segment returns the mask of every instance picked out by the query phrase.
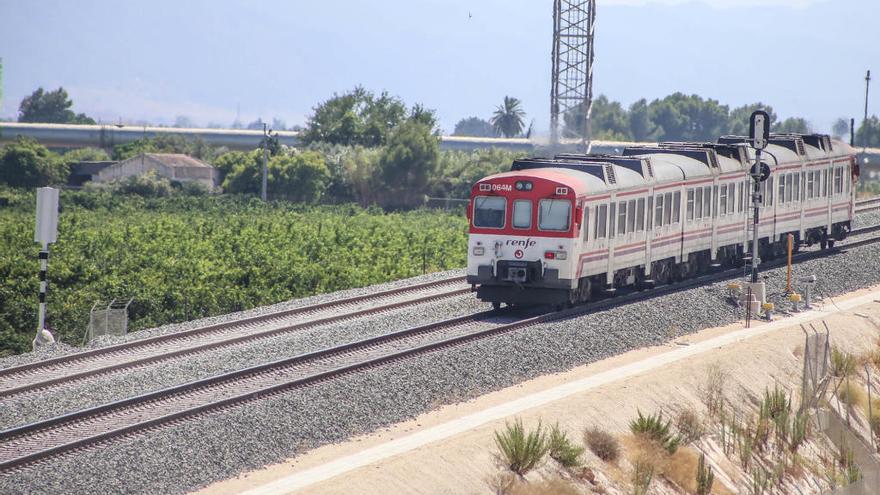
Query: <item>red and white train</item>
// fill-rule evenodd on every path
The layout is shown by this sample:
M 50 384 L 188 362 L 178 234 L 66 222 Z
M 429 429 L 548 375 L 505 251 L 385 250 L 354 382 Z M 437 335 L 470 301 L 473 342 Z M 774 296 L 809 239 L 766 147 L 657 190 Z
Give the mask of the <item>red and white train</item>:
M 570 304 L 588 300 L 595 291 L 613 291 L 623 286 L 648 287 L 686 278 L 715 266 L 740 263 L 749 254 L 752 223 L 750 168 L 755 154 L 742 137 L 726 136 L 713 143 L 662 143 L 655 147 L 627 147 L 621 155 L 559 155 L 552 159 L 522 159 L 514 162 L 510 171 L 486 177 L 473 185 L 468 211 L 470 225 L 467 272 L 467 281 L 476 287 L 478 297 L 495 305 Z M 771 175 L 762 185 L 762 205 L 759 216 L 760 258 L 768 258 L 784 254 L 787 234 L 794 234 L 796 247 L 818 244 L 825 248 L 846 237 L 852 221 L 858 172 L 854 150 L 844 143 L 819 134 L 773 135 L 762 159 L 770 165 Z

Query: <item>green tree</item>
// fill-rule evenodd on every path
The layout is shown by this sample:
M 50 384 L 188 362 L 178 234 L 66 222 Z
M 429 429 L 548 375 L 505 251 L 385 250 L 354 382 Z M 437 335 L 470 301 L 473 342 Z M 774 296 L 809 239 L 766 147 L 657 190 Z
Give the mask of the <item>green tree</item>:
M 746 136 L 749 134 L 750 118 L 753 112 L 757 110 L 764 110 L 769 114 L 772 127 L 777 121 L 777 116 L 771 106 L 758 102 L 741 106 L 734 109 L 730 112 L 729 123 L 726 133 L 741 136 Z
M 262 154 L 260 150 L 256 150 L 249 152 L 233 152 L 222 155 L 219 160 L 222 170 L 226 170 L 222 184 L 223 192 L 235 194 L 259 194 L 261 190 L 262 172 Z
M 811 133 L 811 125 L 805 119 L 797 117 L 790 117 L 772 127 L 773 132 L 782 133 Z
M 855 144 L 859 146 L 876 147 L 880 147 L 880 119 L 876 115 L 872 115 L 865 121 L 861 124 L 856 134 L 855 140 Z
M 307 151 L 290 155 L 282 155 L 273 157 L 268 163 L 269 173 L 269 192 L 273 198 L 282 197 L 290 201 L 313 204 L 319 202 L 327 188 L 330 178 L 330 172 L 322 154 L 314 151 Z
M 81 113 L 76 115 L 71 109 L 73 103 L 66 91 L 61 87 L 54 91 L 47 92 L 41 87 L 23 99 L 20 105 L 18 121 L 23 122 L 48 123 L 77 124 L 95 124 L 94 120 Z
M 832 135 L 837 138 L 843 140 L 848 140 L 850 133 L 850 123 L 848 119 L 842 118 L 837 118 L 832 126 Z
M 688 95 L 678 92 L 661 99 L 652 101 L 649 107 L 649 115 L 654 124 L 658 127 L 659 132 L 658 139 L 666 141 L 713 141 L 727 129 L 729 109 L 726 105 L 720 105 L 717 100 L 703 98 L 697 95 Z
M 301 137 L 305 144 L 320 142 L 348 145 L 379 146 L 386 142 L 389 132 L 407 119 L 407 108 L 399 98 L 391 96 L 385 92 L 377 96 L 361 87 L 357 87 L 353 91 L 340 95 L 336 95 L 317 106 L 308 121 Z
M 421 204 L 430 178 L 437 165 L 439 154 L 439 139 L 428 126 L 420 122 L 408 121 L 392 131 L 387 144 L 382 150 L 379 160 L 379 171 L 386 193 L 382 201 L 383 206 L 396 207 L 412 207 Z
M 64 153 L 61 158 L 65 163 L 70 164 L 89 161 L 110 161 L 110 156 L 104 149 L 89 147 L 70 150 Z
M 592 139 L 623 140 L 629 140 L 633 139 L 630 129 L 629 119 L 626 111 L 619 102 L 611 101 L 604 95 L 599 95 L 593 102 L 591 117 Z M 565 137 L 581 137 L 583 133 L 583 107 L 578 107 L 564 114 L 565 132 Z
M 516 98 L 505 95 L 503 104 L 498 106 L 490 121 L 497 133 L 506 137 L 511 138 L 523 134 L 525 113 L 521 107 L 521 102 Z
M 38 187 L 52 185 L 64 184 L 69 174 L 68 165 L 56 154 L 52 152 L 32 138 L 19 137 L 17 140 L 0 148 L 0 183 L 15 187 Z
M 221 154 L 228 150 L 222 147 L 214 147 L 199 139 L 189 139 L 180 135 L 161 135 L 153 138 L 140 139 L 129 143 L 115 146 L 112 155 L 114 160 L 124 160 L 145 153 L 176 153 L 185 154 L 206 161 L 210 163 Z
M 226 188 L 225 181 L 228 175 L 237 165 L 242 164 L 241 169 L 245 168 L 246 164 L 256 159 L 254 152 L 231 151 L 223 154 L 217 157 L 212 164 L 218 171 L 219 175 L 219 182 L 223 185 L 224 191 Z
M 498 135 L 492 124 L 485 120 L 477 117 L 468 117 L 460 120 L 455 126 L 453 133 L 454 136 L 492 137 L 496 137 Z
M 658 130 L 656 126 L 650 119 L 647 100 L 643 98 L 633 103 L 630 107 L 628 113 L 629 125 L 630 133 L 634 141 L 640 142 L 657 140 Z

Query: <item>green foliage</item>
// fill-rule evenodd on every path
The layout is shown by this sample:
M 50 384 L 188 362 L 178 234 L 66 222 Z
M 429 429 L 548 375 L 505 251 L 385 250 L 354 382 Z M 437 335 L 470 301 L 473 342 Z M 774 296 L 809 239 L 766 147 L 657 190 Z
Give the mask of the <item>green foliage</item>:
M 717 100 L 703 98 L 697 95 L 688 95 L 678 92 L 661 99 L 652 101 L 648 109 L 651 120 L 657 127 L 659 131 L 659 139 L 666 141 L 713 141 L 719 136 L 725 133 L 728 126 L 728 107 L 720 104 Z
M 811 132 L 811 126 L 805 119 L 797 117 L 790 117 L 772 127 L 772 132 L 785 133 L 807 133 Z
M 351 205 L 311 207 L 282 202 L 264 203 L 244 197 L 222 196 L 147 198 L 114 194 L 109 191 L 87 192 L 62 190 L 58 243 L 53 245 L 49 265 L 48 321 L 56 336 L 66 343 L 79 344 L 85 330 L 91 305 L 99 299 L 134 297 L 130 312 L 132 330 L 236 311 L 295 298 L 404 278 L 428 272 L 460 267 L 465 263 L 467 226 L 464 217 L 423 210 L 388 214 Z M 29 349 L 35 320 L 38 285 L 38 247 L 33 241 L 33 191 L 0 190 L 0 196 L 9 203 L 0 211 L 0 351 L 22 352 Z
M 712 486 L 714 482 L 714 474 L 710 466 L 706 464 L 705 454 L 701 453 L 699 458 L 696 476 L 696 491 L 697 495 L 707 495 L 711 494 Z
M 383 148 L 379 160 L 379 171 L 384 188 L 388 192 L 381 203 L 383 206 L 398 207 L 412 207 L 421 204 L 429 180 L 437 166 L 439 155 L 439 140 L 427 125 L 413 121 L 409 121 L 394 129 L 389 137 L 387 145 Z
M 155 171 L 151 170 L 146 173 L 128 177 L 114 181 L 108 184 L 109 189 L 114 192 L 124 194 L 132 194 L 147 198 L 152 198 L 167 197 L 172 195 L 173 191 L 171 183 L 169 179 L 157 175 Z
M 633 139 L 629 119 L 626 111 L 619 102 L 611 101 L 604 95 L 599 95 L 593 102 L 591 117 L 591 123 L 594 139 L 600 139 L 626 141 Z M 578 138 L 584 134 L 583 123 L 584 108 L 579 106 L 565 114 L 563 118 L 565 125 L 565 137 L 572 138 Z
M 842 140 L 849 141 L 850 133 L 850 120 L 843 118 L 839 118 L 835 120 L 832 126 L 832 135 Z
M 859 146 L 876 147 L 880 147 L 880 118 L 875 115 L 871 115 L 867 120 L 862 122 L 858 128 L 855 138 L 855 144 Z
M 65 183 L 69 174 L 68 165 L 56 154 L 52 152 L 32 138 L 19 137 L 16 141 L 7 144 L 0 149 L 0 184 L 16 187 L 25 187 L 29 188 L 61 184 Z
M 733 109 L 730 113 L 729 122 L 727 133 L 735 135 L 747 136 L 749 132 L 750 118 L 753 112 L 757 110 L 764 110 L 769 114 L 771 126 L 775 125 L 778 118 L 771 106 L 758 102 L 741 106 Z
M 385 143 L 391 130 L 403 123 L 407 118 L 407 110 L 405 104 L 398 98 L 384 92 L 377 96 L 361 87 L 356 87 L 353 91 L 340 95 L 336 95 L 316 107 L 313 114 L 309 119 L 302 137 L 304 144 L 323 142 L 346 145 L 360 145 L 369 147 L 380 146 Z
M 469 152 L 461 151 L 441 151 L 436 173 L 431 176 L 429 187 L 429 195 L 436 197 L 468 198 L 472 187 L 478 180 L 488 175 L 508 171 L 514 160 L 525 157 L 527 153 L 510 151 L 497 148 L 489 148 Z
M 326 165 L 323 155 L 314 151 L 272 157 L 268 164 L 269 172 L 269 183 L 273 198 L 281 197 L 291 201 L 312 204 L 317 203 L 323 195 L 330 179 L 330 173 Z
M 468 117 L 460 120 L 455 126 L 453 133 L 454 136 L 490 137 L 497 137 L 497 133 L 491 123 L 483 119 L 476 117 Z
M 519 475 L 523 476 L 537 466 L 548 452 L 550 448 L 549 442 L 540 422 L 535 430 L 526 432 L 521 420 L 517 418 L 513 424 L 507 423 L 505 428 L 502 432 L 495 431 L 495 442 L 499 452 L 501 460 L 507 468 Z
M 96 122 L 82 113 L 76 114 L 70 109 L 73 104 L 66 91 L 61 87 L 54 91 L 46 91 L 41 87 L 23 99 L 20 105 L 18 122 L 74 124 L 95 124 Z
M 184 154 L 212 163 L 216 157 L 228 150 L 222 147 L 214 147 L 199 139 L 190 139 L 180 135 L 161 135 L 156 137 L 137 140 L 130 143 L 115 146 L 112 156 L 114 160 L 122 161 L 139 155 L 143 153 L 175 153 Z
M 523 134 L 525 113 L 522 109 L 520 100 L 509 96 L 505 96 L 502 104 L 497 107 L 490 122 L 497 133 L 505 137 L 510 138 Z
M 645 416 L 638 410 L 638 418 L 630 422 L 630 429 L 633 434 L 640 436 L 657 444 L 671 454 L 676 452 L 681 441 L 680 437 L 673 434 L 670 428 L 671 421 L 663 422 L 662 412 Z
M 549 455 L 561 465 L 567 468 L 579 466 L 582 464 L 581 457 L 585 450 L 584 448 L 573 444 L 568 437 L 566 432 L 562 431 L 557 423 L 551 429 L 549 439 Z
M 792 453 L 796 453 L 802 444 L 807 440 L 809 433 L 809 417 L 806 411 L 798 411 L 792 419 L 792 423 L 790 429 L 789 449 Z
M 225 171 L 221 172 L 224 178 L 221 183 L 224 192 L 234 194 L 260 194 L 262 177 L 262 155 L 259 149 L 248 152 L 232 152 L 222 155 L 218 160 Z
M 110 155 L 102 149 L 98 148 L 87 147 L 70 150 L 61 155 L 61 159 L 68 164 L 91 161 L 110 161 Z
M 842 351 L 833 345 L 831 355 L 831 371 L 833 376 L 841 378 L 853 375 L 855 373 L 856 365 L 856 359 L 850 354 Z
M 585 443 L 595 455 L 604 461 L 609 462 L 616 462 L 620 455 L 620 446 L 618 441 L 614 436 L 607 432 L 594 427 L 592 427 L 585 432 Z

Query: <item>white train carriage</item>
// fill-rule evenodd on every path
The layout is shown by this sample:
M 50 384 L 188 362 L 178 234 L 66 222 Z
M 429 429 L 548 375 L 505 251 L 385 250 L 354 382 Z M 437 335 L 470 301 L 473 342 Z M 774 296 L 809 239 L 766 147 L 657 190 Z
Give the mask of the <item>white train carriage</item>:
M 741 137 L 722 137 L 718 143 L 662 143 L 655 147 L 627 147 L 622 156 L 600 155 L 558 155 L 555 159 L 517 159 L 510 172 L 486 177 L 473 186 L 469 214 L 471 222 L 467 273 L 480 298 L 495 304 L 570 304 L 588 299 L 595 290 L 613 291 L 624 286 L 644 287 L 684 279 L 715 266 L 741 262 L 750 249 L 751 202 L 749 168 L 755 155 Z M 853 182 L 857 174 L 852 148 L 822 135 L 773 135 L 765 156 L 770 156 L 771 178 L 762 185 L 764 203 L 760 218 L 760 256 L 765 258 L 783 254 L 786 233 L 794 234 L 797 246 L 818 243 L 824 247 L 847 236 L 854 208 Z

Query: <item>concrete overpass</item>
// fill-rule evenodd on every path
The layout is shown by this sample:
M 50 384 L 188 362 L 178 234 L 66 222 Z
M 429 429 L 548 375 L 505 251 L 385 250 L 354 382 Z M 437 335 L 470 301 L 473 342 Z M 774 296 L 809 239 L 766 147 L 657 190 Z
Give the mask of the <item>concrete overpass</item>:
M 0 146 L 21 136 L 32 137 L 49 148 L 67 148 L 96 147 L 110 149 L 116 145 L 129 143 L 144 138 L 177 135 L 190 139 L 199 139 L 210 145 L 223 146 L 235 150 L 249 150 L 257 148 L 262 138 L 262 130 L 187 128 L 177 128 L 121 125 L 77 125 L 16 123 L 0 122 Z M 441 149 L 466 151 L 493 147 L 530 153 L 548 143 L 524 138 L 486 138 L 455 136 L 441 136 Z M 619 153 L 626 145 L 653 144 L 610 141 L 593 141 L 593 151 L 599 153 Z M 868 148 L 860 160 L 870 172 L 880 173 L 880 148 Z M 298 145 L 298 131 L 277 131 L 280 144 L 291 146 Z M 564 147 L 573 152 L 577 143 L 573 140 Z

